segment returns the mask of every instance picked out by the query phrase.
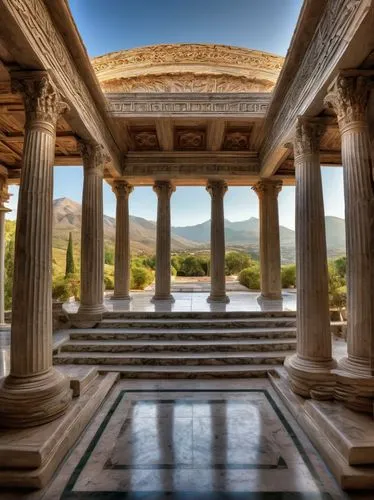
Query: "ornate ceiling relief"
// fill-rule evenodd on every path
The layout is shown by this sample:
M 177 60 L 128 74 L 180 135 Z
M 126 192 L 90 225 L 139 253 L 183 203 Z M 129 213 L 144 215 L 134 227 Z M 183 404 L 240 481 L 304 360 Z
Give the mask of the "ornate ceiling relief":
M 157 136 L 156 131 L 151 130 L 147 131 L 143 131 L 132 133 L 132 138 L 134 142 L 136 150 L 159 150 L 159 145 Z
M 181 129 L 176 131 L 176 146 L 178 150 L 201 150 L 205 149 L 206 145 L 206 135 L 205 130 L 199 130 L 195 129 L 191 130 L 185 129 Z
M 202 75 L 191 73 L 167 74 L 153 75 L 145 75 L 137 77 L 114 79 L 106 81 L 102 83 L 102 88 L 104 92 L 113 93 L 121 93 L 152 92 L 159 93 L 163 92 L 174 93 L 184 93 L 188 92 L 199 93 L 230 93 L 271 92 L 273 85 L 270 81 L 251 79 L 243 76 L 223 75 Z
M 174 45 L 158 45 L 122 51 L 105 55 L 94 59 L 92 63 L 103 90 L 108 93 L 187 93 L 240 93 L 271 92 L 275 84 L 284 61 L 282 57 L 251 50 L 221 45 L 197 44 L 176 44 Z
M 249 150 L 250 131 L 232 131 L 227 133 L 226 134 L 224 140 L 223 149 L 225 150 L 234 151 Z

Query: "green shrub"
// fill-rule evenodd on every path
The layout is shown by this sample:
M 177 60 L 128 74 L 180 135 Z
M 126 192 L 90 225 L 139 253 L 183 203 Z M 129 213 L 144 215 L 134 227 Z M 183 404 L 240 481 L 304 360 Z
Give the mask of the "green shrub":
M 72 297 L 78 300 L 80 295 L 80 282 L 77 276 L 70 275 L 68 278 L 62 277 L 59 278 L 54 281 L 52 287 L 52 295 L 53 299 L 58 300 L 65 301 Z
M 347 291 L 346 286 L 341 286 L 343 287 L 336 288 L 333 292 L 329 294 L 329 298 L 330 306 L 334 308 L 336 308 L 340 310 L 344 308 L 346 308 L 347 302 Z
M 282 288 L 292 288 L 296 287 L 296 265 L 294 264 L 288 264 L 290 265 L 286 265 L 282 266 L 281 271 L 281 278 Z
M 133 266 L 131 269 L 131 285 L 130 285 L 132 289 L 143 289 L 152 283 L 154 279 L 154 275 L 152 271 L 145 267 Z
M 188 255 L 184 260 L 180 270 L 181 275 L 189 277 L 196 276 L 204 276 L 205 274 L 202 266 L 198 258 L 192 255 Z
M 229 275 L 236 275 L 240 273 L 244 269 L 250 267 L 251 263 L 251 259 L 246 253 L 242 252 L 234 251 L 230 251 L 225 256 L 225 261 L 226 273 Z
M 74 256 L 73 251 L 73 247 L 72 232 L 70 232 L 69 235 L 69 239 L 66 254 L 65 278 L 75 274 L 76 270 L 75 269 Z
M 177 276 L 177 271 L 175 267 L 173 266 L 171 266 L 171 274 L 173 277 Z
M 114 265 L 114 252 L 113 248 L 109 247 L 110 246 L 105 246 L 104 253 L 104 258 L 105 264 L 112 265 Z
M 105 290 L 113 290 L 114 288 L 114 277 L 108 274 L 105 274 L 104 276 L 104 280 Z
M 239 274 L 239 282 L 243 285 L 250 289 L 254 289 L 256 290 L 260 289 L 260 270 L 258 265 L 253 265 L 249 267 L 242 270 Z

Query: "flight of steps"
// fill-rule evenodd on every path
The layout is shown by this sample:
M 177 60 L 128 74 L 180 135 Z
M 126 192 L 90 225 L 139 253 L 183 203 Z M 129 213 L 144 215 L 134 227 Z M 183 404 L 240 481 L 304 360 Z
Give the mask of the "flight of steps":
M 135 313 L 106 313 L 102 321 L 96 328 L 84 329 L 73 329 L 68 331 L 69 337 L 58 349 L 54 356 L 54 364 L 59 365 L 65 364 L 97 365 L 100 372 L 120 372 L 122 377 L 135 378 L 190 378 L 239 377 L 265 377 L 267 373 L 283 363 L 285 357 L 296 349 L 296 324 L 295 312 L 286 312 L 274 312 L 174 313 Z

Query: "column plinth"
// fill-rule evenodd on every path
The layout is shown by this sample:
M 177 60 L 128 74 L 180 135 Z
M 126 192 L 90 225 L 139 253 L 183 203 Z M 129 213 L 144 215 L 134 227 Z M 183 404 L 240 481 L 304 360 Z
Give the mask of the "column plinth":
M 225 260 L 224 204 L 223 202 L 224 196 L 228 189 L 227 184 L 223 181 L 210 181 L 207 186 L 207 190 L 211 196 L 211 262 L 210 266 L 211 272 L 211 291 L 207 302 L 218 302 L 229 303 L 230 300 L 226 293 Z
M 278 195 L 282 187 L 282 182 L 265 179 L 259 182 L 252 188 L 259 197 L 260 209 L 260 267 L 261 295 L 260 299 L 271 300 L 282 300 L 281 285 L 281 265 L 280 246 L 279 225 L 278 202 Z
M 104 297 L 104 244 L 103 221 L 103 187 L 104 155 L 100 145 L 81 141 L 80 145 L 83 161 L 84 172 L 82 206 L 81 247 L 81 295 L 80 306 L 78 312 L 80 316 L 100 316 L 105 310 L 103 301 Z
M 26 115 L 25 135 L 18 204 L 16 233 L 13 296 L 13 309 L 11 333 L 11 364 L 9 376 L 3 379 L 0 388 L 0 426 L 5 427 L 27 427 L 46 423 L 62 415 L 68 407 L 71 397 L 69 380 L 52 366 L 52 216 L 53 190 L 53 169 L 55 149 L 56 124 L 59 115 L 67 108 L 47 72 L 23 72 L 13 74 L 13 89 L 23 93 Z
M 157 181 L 153 188 L 158 197 L 157 220 L 156 251 L 156 264 L 155 287 L 155 294 L 151 301 L 165 300 L 174 301 L 171 291 L 171 228 L 170 205 L 171 194 L 175 191 L 175 187 L 168 181 Z
M 117 202 L 116 209 L 116 232 L 115 255 L 114 290 L 112 300 L 130 300 L 129 287 L 130 289 L 130 244 L 129 207 L 128 203 L 130 194 L 133 190 L 133 187 L 125 181 L 115 181 L 113 185 L 113 192 L 115 193 Z
M 367 117 L 367 109 L 370 87 L 369 79 L 362 76 L 347 76 L 339 75 L 326 96 L 325 103 L 336 111 L 341 137 L 343 170 L 344 176 L 345 210 L 347 264 L 347 335 L 348 357 L 340 359 L 337 375 L 337 385 L 335 397 L 351 409 L 373 413 L 374 387 L 371 362 L 373 357 L 374 333 L 374 320 L 373 299 L 374 289 L 372 277 L 374 272 L 374 248 L 372 239 L 374 212 L 374 195 L 372 173 L 372 164 Z
M 296 258 L 297 280 L 297 353 L 286 359 L 285 364 L 293 391 L 300 395 L 317 399 L 332 399 L 336 378 L 332 372 L 336 365 L 332 357 L 332 345 L 330 329 L 327 256 L 323 199 L 319 147 L 322 128 L 320 122 L 299 118 L 294 144 L 296 187 Z

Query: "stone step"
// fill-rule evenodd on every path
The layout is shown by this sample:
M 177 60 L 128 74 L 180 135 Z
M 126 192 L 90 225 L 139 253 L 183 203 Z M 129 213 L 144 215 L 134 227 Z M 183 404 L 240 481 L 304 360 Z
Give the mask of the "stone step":
M 295 318 L 279 317 L 274 318 L 260 317 L 255 318 L 241 318 L 224 319 L 220 318 L 216 319 L 185 319 L 181 318 L 169 319 L 136 319 L 131 318 L 123 319 L 103 319 L 98 326 L 100 328 L 134 328 L 145 329 L 149 328 L 170 329 L 176 328 L 181 329 L 202 329 L 235 328 L 262 328 L 266 327 L 270 328 L 287 327 L 296 327 L 296 322 Z
M 206 319 L 211 321 L 215 319 L 231 319 L 268 318 L 276 318 L 281 317 L 296 318 L 296 311 L 281 311 L 228 311 L 224 312 L 206 311 L 175 311 L 165 312 L 143 311 L 131 311 L 126 312 L 122 311 L 106 311 L 103 315 L 103 319 L 144 319 L 146 320 L 155 319 L 174 320 L 185 319 L 189 320 L 196 319 Z
M 165 366 L 148 366 L 126 365 L 102 365 L 98 367 L 99 372 L 104 374 L 112 372 L 119 373 L 121 378 L 154 379 L 204 379 L 227 378 L 266 378 L 269 373 L 274 373 L 275 365 L 234 365 L 212 366 L 185 366 L 181 365 Z
M 217 352 L 234 352 L 245 351 L 258 352 L 281 351 L 296 350 L 296 339 L 284 339 L 280 340 L 266 339 L 232 340 L 222 339 L 220 340 L 203 340 L 197 341 L 193 340 L 177 341 L 172 342 L 163 340 L 103 340 L 98 341 L 84 340 L 74 340 L 66 343 L 61 347 L 61 352 L 139 352 L 187 352 L 209 352 L 213 350 Z
M 256 352 L 235 352 L 225 353 L 214 351 L 199 353 L 192 353 L 163 351 L 154 353 L 141 353 L 137 352 L 125 353 L 85 352 L 73 353 L 75 352 L 62 352 L 54 357 L 54 364 L 82 364 L 101 365 L 105 364 L 116 365 L 154 365 L 158 366 L 173 365 L 183 365 L 187 367 L 199 365 L 245 365 L 258 365 L 262 364 L 273 365 L 281 365 L 290 351 Z
M 276 328 L 266 327 L 258 328 L 225 328 L 215 329 L 183 328 L 179 329 L 175 328 L 168 328 L 164 329 L 158 328 L 124 328 L 120 329 L 114 328 L 96 328 L 73 330 L 66 331 L 70 334 L 70 340 L 88 340 L 92 341 L 101 340 L 162 340 L 172 342 L 182 340 L 212 340 L 236 339 L 240 340 L 259 339 L 271 339 L 296 338 L 296 327 L 280 327 Z

